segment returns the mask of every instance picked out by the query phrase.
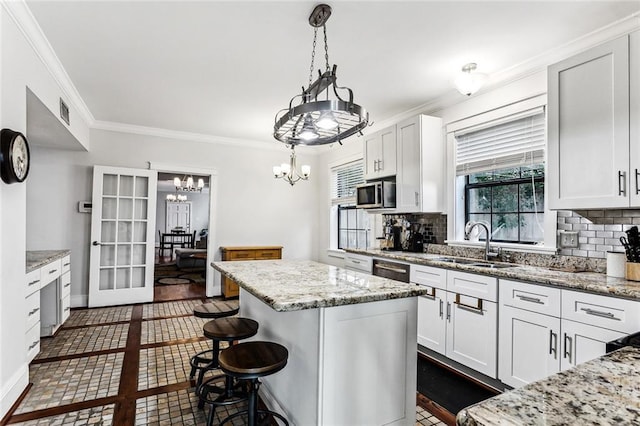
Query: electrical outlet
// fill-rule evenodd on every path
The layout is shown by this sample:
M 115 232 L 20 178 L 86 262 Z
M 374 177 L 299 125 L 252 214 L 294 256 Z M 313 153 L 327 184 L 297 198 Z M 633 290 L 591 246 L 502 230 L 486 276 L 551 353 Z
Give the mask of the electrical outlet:
M 559 246 L 562 248 L 578 248 L 578 231 L 560 231 L 559 236 Z

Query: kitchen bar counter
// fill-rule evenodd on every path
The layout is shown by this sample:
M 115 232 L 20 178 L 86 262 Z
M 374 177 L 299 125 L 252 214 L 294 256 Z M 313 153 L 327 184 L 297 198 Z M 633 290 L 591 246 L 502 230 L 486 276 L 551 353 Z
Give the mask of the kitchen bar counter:
M 424 287 L 353 271 L 311 261 L 299 260 L 260 260 L 262 261 L 222 262 L 213 262 L 212 266 L 237 283 L 250 293 L 277 311 L 291 311 L 323 307 L 328 307 L 418 296 L 429 292 Z
M 257 261 L 215 262 L 211 266 L 240 285 L 240 315 L 254 319 L 259 323 L 258 334 L 251 339 L 278 342 L 289 350 L 288 363 L 284 369 L 261 380 L 260 396 L 267 406 L 284 415 L 292 425 L 389 425 L 402 426 L 415 424 L 416 367 L 417 363 L 417 296 L 425 291 L 418 286 L 309 261 L 263 260 Z
M 27 273 L 31 272 L 36 269 L 57 259 L 61 259 L 65 256 L 70 254 L 70 250 L 41 250 L 39 251 L 26 251 L 26 271 Z
M 640 425 L 640 349 L 627 347 L 582 364 L 572 369 L 551 376 L 518 389 L 507 392 L 462 410 L 457 414 L 457 424 L 461 426 L 506 425 L 564 425 L 579 424 Z
M 384 251 L 380 250 L 348 250 L 349 252 L 398 260 L 418 264 L 442 268 L 453 269 L 467 272 L 483 274 L 506 279 L 528 282 L 562 288 L 586 291 L 601 294 L 632 299 L 640 299 L 640 282 L 630 281 L 623 278 L 610 277 L 603 273 L 589 272 L 566 272 L 547 268 L 523 265 L 497 269 L 440 261 L 436 259 L 450 256 L 434 254 Z M 483 262 L 479 258 L 477 262 Z

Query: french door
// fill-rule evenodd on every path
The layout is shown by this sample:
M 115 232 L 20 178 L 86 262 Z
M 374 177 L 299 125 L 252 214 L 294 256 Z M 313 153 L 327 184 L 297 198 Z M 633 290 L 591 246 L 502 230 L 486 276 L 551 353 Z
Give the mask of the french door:
M 133 169 L 102 166 L 94 166 L 90 258 L 89 307 L 108 306 L 124 304 L 151 302 L 153 298 L 153 289 L 156 201 L 157 174 L 156 170 Z

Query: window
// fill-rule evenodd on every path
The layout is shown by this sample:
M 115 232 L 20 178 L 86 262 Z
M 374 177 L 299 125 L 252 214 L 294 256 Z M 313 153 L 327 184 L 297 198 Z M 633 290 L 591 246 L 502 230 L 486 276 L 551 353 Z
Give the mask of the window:
M 331 168 L 331 194 L 332 208 L 337 214 L 336 226 L 331 231 L 335 233 L 337 240 L 337 248 L 341 249 L 350 248 L 366 248 L 368 244 L 369 217 L 365 210 L 355 208 L 355 189 L 357 185 L 364 182 L 364 172 L 362 159 Z
M 544 241 L 544 175 L 545 120 L 543 108 L 537 108 L 461 131 L 455 133 L 456 147 L 456 173 L 458 177 L 458 187 L 464 192 L 464 221 L 481 221 L 489 223 L 493 241 L 527 244 L 540 243 Z M 480 233 L 480 239 L 485 239 L 484 233 Z

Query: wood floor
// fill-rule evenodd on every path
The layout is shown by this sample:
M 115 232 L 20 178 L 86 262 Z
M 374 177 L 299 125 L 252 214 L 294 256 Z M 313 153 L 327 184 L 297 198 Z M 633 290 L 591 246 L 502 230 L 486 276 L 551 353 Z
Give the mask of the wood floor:
M 154 285 L 154 302 L 164 302 L 169 301 L 202 298 L 206 297 L 206 288 L 190 283 L 188 284 L 164 285 Z M 160 256 L 156 255 L 155 264 L 158 265 L 168 264 L 175 261 L 173 257 L 169 256 Z

